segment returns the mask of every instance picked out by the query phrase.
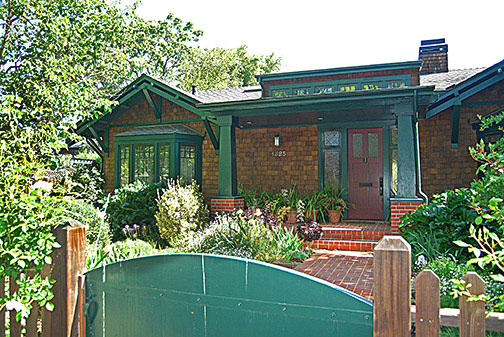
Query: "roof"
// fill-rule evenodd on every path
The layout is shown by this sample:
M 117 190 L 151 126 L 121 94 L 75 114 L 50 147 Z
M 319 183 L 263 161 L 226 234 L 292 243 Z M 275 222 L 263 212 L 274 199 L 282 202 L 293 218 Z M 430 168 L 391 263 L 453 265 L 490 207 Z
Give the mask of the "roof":
M 178 124 L 163 125 L 143 126 L 139 126 L 118 134 L 117 133 L 116 137 L 132 136 L 160 135 L 177 134 L 184 135 L 203 136 L 201 133 L 183 124 Z
M 447 109 L 456 104 L 460 104 L 464 100 L 498 82 L 504 80 L 504 59 L 490 67 L 477 71 L 475 68 L 473 76 L 469 76 L 467 72 L 465 79 L 460 79 L 458 83 L 450 85 L 444 90 L 440 92 L 436 101 L 430 105 L 426 113 L 426 117 L 430 118 Z M 447 82 L 450 75 L 445 75 Z M 451 74 L 449 72 L 444 74 Z
M 202 103 L 215 103 L 233 101 L 237 101 L 252 100 L 261 98 L 262 94 L 262 90 L 260 86 L 246 86 L 242 87 L 219 89 L 203 90 L 196 92 L 197 93 L 191 96 L 198 100 Z
M 424 86 L 435 85 L 435 91 L 443 91 L 448 90 L 452 87 L 481 72 L 487 68 L 474 68 L 472 69 L 459 69 L 449 70 L 448 72 L 431 74 L 423 75 L 420 76 L 420 85 Z

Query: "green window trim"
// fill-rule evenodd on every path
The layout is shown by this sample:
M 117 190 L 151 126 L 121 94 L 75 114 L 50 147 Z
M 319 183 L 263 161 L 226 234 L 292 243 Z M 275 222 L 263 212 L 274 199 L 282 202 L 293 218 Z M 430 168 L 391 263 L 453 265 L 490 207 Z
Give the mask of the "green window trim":
M 138 180 L 135 176 L 135 150 L 139 150 L 143 146 L 154 146 L 153 155 L 153 175 L 152 182 L 160 182 L 162 174 L 168 171 L 169 178 L 177 178 L 180 174 L 180 150 L 181 146 L 189 146 L 194 148 L 194 179 L 201 185 L 202 173 L 202 146 L 203 138 L 199 136 L 174 134 L 168 135 L 152 135 L 134 136 L 114 137 L 115 148 L 114 169 L 114 188 L 121 187 L 126 180 L 121 169 L 127 167 L 128 171 L 128 184 Z M 169 160 L 168 170 L 166 170 L 166 159 L 163 166 L 161 162 L 163 154 L 159 152 L 162 150 L 168 152 Z M 126 166 L 123 161 L 127 158 L 129 162 Z
M 269 97 L 282 97 L 291 96 L 306 95 L 308 94 L 300 94 L 296 91 L 303 90 L 309 91 L 308 95 L 311 94 L 315 94 L 339 92 L 343 91 L 372 90 L 395 88 L 405 87 L 411 85 L 411 75 L 393 75 L 387 76 L 366 77 L 342 80 L 322 81 L 280 85 L 274 85 L 269 88 Z

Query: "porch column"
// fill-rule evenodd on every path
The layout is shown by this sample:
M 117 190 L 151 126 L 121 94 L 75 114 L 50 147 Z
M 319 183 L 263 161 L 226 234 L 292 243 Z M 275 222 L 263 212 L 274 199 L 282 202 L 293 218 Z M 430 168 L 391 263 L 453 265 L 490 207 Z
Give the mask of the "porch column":
M 399 233 L 398 229 L 400 222 L 400 218 L 405 214 L 415 210 L 422 202 L 422 199 L 418 198 L 416 194 L 417 190 L 415 140 L 416 141 L 414 132 L 415 114 L 413 102 L 402 104 L 394 106 L 394 111 L 397 117 L 398 139 L 397 196 L 391 199 L 391 229 L 393 234 Z
M 211 200 L 211 210 L 212 216 L 219 212 L 229 212 L 235 209 L 239 209 L 244 207 L 244 199 L 238 195 L 237 190 L 236 148 L 235 129 L 232 116 L 217 117 L 217 124 L 220 128 L 219 137 L 219 167 L 218 190 L 218 195 Z
M 397 115 L 398 135 L 398 157 L 397 188 L 397 196 L 401 198 L 407 198 L 416 197 L 416 181 L 415 154 L 414 119 L 414 113 L 413 104 L 395 105 L 395 114 Z

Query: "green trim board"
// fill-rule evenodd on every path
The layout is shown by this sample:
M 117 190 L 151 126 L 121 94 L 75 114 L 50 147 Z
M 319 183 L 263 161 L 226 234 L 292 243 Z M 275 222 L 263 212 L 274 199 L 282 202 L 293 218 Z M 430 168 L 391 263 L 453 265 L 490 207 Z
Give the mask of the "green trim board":
M 430 106 L 427 111 L 426 118 L 430 118 L 447 109 L 454 105 L 458 102 L 462 102 L 464 100 L 494 84 L 504 79 L 504 60 L 503 60 L 488 68 L 464 81 L 456 85 L 452 88 L 443 93 L 441 93 L 437 101 Z
M 423 61 L 408 61 L 406 62 L 402 62 L 378 64 L 356 66 L 311 70 L 291 72 L 277 73 L 258 75 L 256 77 L 259 83 L 260 82 L 283 79 L 288 79 L 306 77 L 324 76 L 340 74 L 355 73 L 376 71 L 393 70 L 416 68 L 419 69 Z
M 115 127 L 136 126 L 144 126 L 170 124 L 176 124 L 190 122 L 198 122 L 204 120 L 200 118 L 196 118 L 194 119 L 174 120 L 169 120 L 158 122 L 146 122 L 132 123 L 114 124 L 110 124 L 109 127 L 111 128 Z
M 199 104 L 198 107 L 205 111 L 207 116 L 219 116 L 232 115 L 237 116 L 267 114 L 278 114 L 278 110 L 283 108 L 287 110 L 280 113 L 289 113 L 289 110 L 296 109 L 306 111 L 306 107 L 315 108 L 319 105 L 323 104 L 346 103 L 345 109 L 351 109 L 358 102 L 362 107 L 371 106 L 392 106 L 401 100 L 413 98 L 416 92 L 419 100 L 419 104 L 429 104 L 433 92 L 434 86 L 427 87 L 409 87 L 361 91 L 341 92 L 312 95 L 280 97 L 271 97 L 244 101 Z
M 327 94 L 339 92 L 344 92 L 338 89 L 342 85 L 350 84 L 355 85 L 355 90 L 368 90 L 391 89 L 387 87 L 388 83 L 393 82 L 404 82 L 406 86 L 411 86 L 411 75 L 390 75 L 392 76 L 370 77 L 354 78 L 350 79 L 322 81 L 301 83 L 297 83 L 278 85 L 273 85 L 269 87 L 269 97 L 275 97 L 272 92 L 279 90 L 286 90 L 286 96 L 318 95 L 323 94 Z M 372 89 L 363 89 L 363 84 L 373 83 L 375 84 L 379 83 L 380 88 Z M 332 91 L 323 93 L 316 93 L 315 90 L 318 87 L 330 87 Z M 305 94 L 294 94 L 294 89 L 304 88 L 309 91 Z

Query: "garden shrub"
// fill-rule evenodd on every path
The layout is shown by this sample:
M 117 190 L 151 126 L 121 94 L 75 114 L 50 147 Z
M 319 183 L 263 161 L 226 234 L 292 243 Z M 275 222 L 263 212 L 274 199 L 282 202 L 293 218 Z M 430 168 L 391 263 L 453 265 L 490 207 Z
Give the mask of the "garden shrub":
M 107 220 L 110 226 L 112 238 L 113 242 L 127 238 L 126 237 L 123 230 L 126 225 L 131 227 L 136 224 L 140 227 L 139 232 L 144 234 L 139 235 L 138 238 L 164 247 L 165 243 L 161 238 L 157 228 L 155 215 L 158 209 L 156 199 L 160 190 L 168 184 L 164 182 L 149 184 L 144 184 L 137 182 L 130 184 L 115 190 L 114 194 L 110 196 L 109 204 L 106 211 L 107 215 Z
M 454 241 L 466 239 L 469 235 L 470 224 L 474 222 L 478 214 L 471 207 L 473 193 L 472 189 L 462 188 L 460 189 L 448 190 L 440 194 L 434 195 L 429 202 L 421 205 L 416 211 L 403 216 L 400 228 L 401 234 L 412 246 L 412 256 L 415 260 L 417 256 L 424 255 L 427 260 L 433 260 L 441 255 L 452 256 L 458 259 L 466 260 L 471 256 L 462 250 L 458 246 L 454 244 Z
M 296 236 L 292 230 L 280 225 L 271 224 L 268 219 L 271 219 L 259 209 L 252 208 L 245 211 L 239 211 L 234 214 L 224 214 L 218 215 L 214 222 L 207 228 L 193 237 L 188 247 L 192 251 L 200 253 L 207 253 L 256 259 L 261 261 L 270 262 L 284 262 L 301 261 L 310 256 L 311 251 L 305 248 L 305 244 L 303 240 Z
M 181 183 L 180 179 L 176 180 L 170 179 L 157 200 L 158 210 L 155 216 L 161 237 L 174 247 L 184 247 L 188 239 L 197 232 L 203 229 L 208 224 L 209 212 L 207 206 L 204 202 L 204 198 L 195 180 L 190 184 L 185 185 Z
M 66 216 L 83 224 L 86 228 L 86 244 L 91 246 L 91 244 L 102 247 L 110 244 L 110 231 L 108 223 L 105 220 L 104 214 L 91 204 L 83 200 L 69 198 L 65 198 L 63 204 Z

